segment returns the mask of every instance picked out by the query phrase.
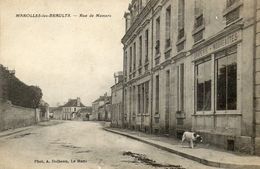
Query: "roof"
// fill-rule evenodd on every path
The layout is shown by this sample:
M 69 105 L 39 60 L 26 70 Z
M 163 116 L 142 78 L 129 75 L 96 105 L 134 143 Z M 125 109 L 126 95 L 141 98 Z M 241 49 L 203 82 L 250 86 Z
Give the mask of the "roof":
M 92 103 L 96 102 L 103 101 L 105 100 L 105 96 L 101 96 Z
M 58 107 L 50 107 L 49 110 L 50 112 L 54 112 L 58 110 L 62 110 L 62 107 L 60 106 Z
M 107 102 L 110 102 L 112 97 L 111 96 L 103 95 L 105 96 L 101 96 L 93 102 L 92 103 L 92 104 L 95 103 L 102 101 L 104 101 L 106 105 Z
M 70 100 L 64 105 L 61 107 L 85 107 L 80 101 L 80 106 L 77 106 L 77 99 L 72 99 Z

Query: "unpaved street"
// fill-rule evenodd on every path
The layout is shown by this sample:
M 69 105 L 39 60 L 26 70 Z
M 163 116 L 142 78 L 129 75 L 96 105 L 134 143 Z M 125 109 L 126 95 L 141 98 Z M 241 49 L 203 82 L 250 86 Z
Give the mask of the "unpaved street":
M 201 164 L 178 156 L 164 151 L 143 143 L 121 136 L 103 130 L 101 123 L 91 122 L 66 121 L 56 125 L 46 126 L 36 126 L 31 129 L 12 135 L 0 138 L 0 169 L 26 169 L 51 168 L 55 169 L 60 168 L 65 169 L 69 168 L 74 169 L 78 168 L 95 169 L 101 169 L 105 168 L 114 169 L 136 169 L 155 168 L 170 169 L 181 168 L 200 169 L 213 168 Z

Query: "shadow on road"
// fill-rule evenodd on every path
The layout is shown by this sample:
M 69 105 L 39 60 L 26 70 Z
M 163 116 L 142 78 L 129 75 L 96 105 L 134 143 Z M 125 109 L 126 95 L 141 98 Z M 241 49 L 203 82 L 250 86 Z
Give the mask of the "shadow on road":
M 157 163 L 157 162 L 151 159 L 147 158 L 148 157 L 144 154 L 132 153 L 134 152 L 126 151 L 128 152 L 123 152 L 123 156 L 128 156 L 135 157 L 133 158 L 137 161 L 134 161 L 134 163 L 139 162 L 143 163 L 147 165 L 149 165 L 155 167 L 162 167 L 172 169 L 186 169 L 180 166 L 180 165 L 164 164 Z

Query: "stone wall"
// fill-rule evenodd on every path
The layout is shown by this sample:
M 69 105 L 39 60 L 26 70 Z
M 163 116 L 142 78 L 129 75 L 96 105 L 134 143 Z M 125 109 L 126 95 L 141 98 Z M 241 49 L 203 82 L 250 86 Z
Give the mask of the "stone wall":
M 38 121 L 41 119 L 38 116 L 38 120 L 36 118 L 39 113 L 39 111 L 35 111 L 35 109 L 21 107 L 13 105 L 9 102 L 0 101 L 0 131 L 22 127 L 33 125 Z
M 255 91 L 254 95 L 255 101 L 254 99 L 255 105 L 255 119 L 256 117 L 255 124 L 255 153 L 258 155 L 260 155 L 260 72 L 259 74 L 260 70 L 260 1 L 256 1 L 257 5 L 256 6 L 256 39 L 255 46 L 256 44 L 255 63 Z

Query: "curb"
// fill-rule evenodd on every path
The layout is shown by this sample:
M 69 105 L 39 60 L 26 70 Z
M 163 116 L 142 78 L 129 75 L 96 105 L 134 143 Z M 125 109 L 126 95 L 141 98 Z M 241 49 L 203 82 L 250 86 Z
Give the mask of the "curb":
M 106 128 L 102 128 L 105 130 L 109 132 L 121 135 L 138 141 L 148 144 L 160 149 L 183 157 L 200 163 L 208 166 L 221 168 L 240 169 L 260 169 L 260 165 L 242 165 L 231 163 L 216 162 L 216 161 L 209 160 L 198 157 L 179 151 L 154 143 L 148 141 L 131 135 L 120 132 Z
M 6 134 L 0 135 L 0 138 L 5 137 L 19 133 L 30 129 L 31 128 L 26 128 L 24 129 L 23 129 L 16 131 L 11 132 Z

